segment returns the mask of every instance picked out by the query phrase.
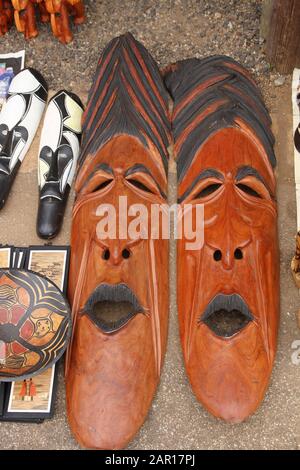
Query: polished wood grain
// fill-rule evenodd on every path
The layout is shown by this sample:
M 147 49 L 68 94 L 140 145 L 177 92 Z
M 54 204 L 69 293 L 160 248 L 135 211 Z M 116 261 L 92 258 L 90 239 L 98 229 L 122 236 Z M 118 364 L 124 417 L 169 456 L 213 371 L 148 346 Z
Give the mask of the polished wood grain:
M 166 84 L 174 101 L 173 116 L 174 147 L 178 172 L 178 196 L 181 204 L 191 204 L 192 220 L 196 225 L 195 208 L 198 203 L 204 206 L 204 225 L 198 229 L 204 231 L 204 245 L 196 250 L 187 250 L 185 237 L 178 242 L 178 270 L 177 293 L 180 331 L 186 369 L 194 392 L 199 401 L 215 416 L 234 423 L 243 421 L 255 411 L 263 399 L 269 381 L 276 352 L 279 317 L 279 257 L 277 228 L 276 183 L 273 169 L 276 163 L 273 147 L 274 139 L 271 129 L 271 121 L 258 89 L 247 71 L 231 59 L 217 56 L 201 60 L 187 60 L 174 65 L 167 71 Z M 225 303 L 229 298 L 242 305 L 248 316 L 247 323 L 237 329 L 234 333 L 220 334 L 206 320 L 208 305 Z M 217 323 L 226 309 L 217 306 L 213 318 Z M 234 305 L 228 313 L 234 313 Z
M 125 447 L 134 436 L 145 420 L 159 381 L 166 345 L 168 322 L 168 240 L 124 237 L 118 231 L 115 239 L 104 239 L 97 229 L 100 218 L 98 214 L 100 204 L 110 204 L 117 209 L 117 226 L 126 213 L 119 213 L 119 197 L 126 198 L 128 206 L 142 204 L 150 211 L 152 204 L 166 203 L 167 183 L 168 146 L 170 142 L 170 125 L 167 96 L 158 68 L 147 50 L 130 35 L 129 33 L 113 40 L 104 50 L 100 58 L 83 121 L 82 148 L 75 187 L 76 197 L 73 213 L 69 286 L 69 297 L 72 304 L 73 322 L 73 336 L 67 357 L 66 372 L 66 391 L 68 418 L 73 433 L 82 447 L 100 449 L 119 449 Z M 124 291 L 124 286 L 130 291 L 141 307 L 127 322 L 112 330 L 103 330 L 87 307 L 89 300 L 100 291 Z M 146 221 L 151 229 L 150 216 Z

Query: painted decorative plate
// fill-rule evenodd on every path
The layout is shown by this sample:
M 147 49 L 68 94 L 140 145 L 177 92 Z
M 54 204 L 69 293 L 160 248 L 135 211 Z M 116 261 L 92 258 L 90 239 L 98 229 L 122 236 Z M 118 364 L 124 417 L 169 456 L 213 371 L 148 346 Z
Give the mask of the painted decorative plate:
M 12 381 L 27 378 L 41 372 L 58 361 L 66 349 L 71 333 L 71 315 L 68 303 L 61 291 L 50 281 L 46 278 L 30 271 L 11 269 L 0 269 L 0 381 Z

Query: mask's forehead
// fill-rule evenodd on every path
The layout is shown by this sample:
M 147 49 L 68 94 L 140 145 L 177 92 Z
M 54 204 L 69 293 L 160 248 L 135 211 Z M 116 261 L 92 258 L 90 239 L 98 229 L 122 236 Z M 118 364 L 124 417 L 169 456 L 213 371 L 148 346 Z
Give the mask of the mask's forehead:
M 153 177 L 164 191 L 166 191 L 167 183 L 167 178 L 160 154 L 154 146 L 149 142 L 149 148 L 145 148 L 138 139 L 132 136 L 124 135 L 120 135 L 113 138 L 107 143 L 94 155 L 86 159 L 79 172 L 76 181 L 76 192 L 79 192 L 83 185 L 91 176 L 100 164 L 104 164 L 109 166 L 113 174 L 120 171 L 124 174 L 129 169 L 136 165 L 143 165 Z
M 81 152 L 78 163 L 79 169 L 76 188 L 80 188 L 85 181 L 92 173 L 96 166 L 102 163 L 108 165 L 113 169 L 117 168 L 123 170 L 137 164 L 143 164 L 151 174 L 152 172 L 162 187 L 166 187 L 166 176 L 168 161 L 168 149 L 171 140 L 168 101 L 168 96 L 161 76 L 158 67 L 146 49 L 134 39 L 132 34 L 128 33 L 111 41 L 104 50 L 100 58 L 91 90 L 86 110 L 83 117 L 83 131 Z
M 230 173 L 234 178 L 238 169 L 245 166 L 253 167 L 262 177 L 272 192 L 275 192 L 275 179 L 272 167 L 269 161 L 268 157 L 259 141 L 255 139 L 255 136 L 241 129 L 232 127 L 222 129 L 211 135 L 201 146 L 195 154 L 191 164 L 187 169 L 180 183 L 179 192 L 181 196 L 191 185 L 199 173 L 206 169 L 215 169 L 225 176 Z

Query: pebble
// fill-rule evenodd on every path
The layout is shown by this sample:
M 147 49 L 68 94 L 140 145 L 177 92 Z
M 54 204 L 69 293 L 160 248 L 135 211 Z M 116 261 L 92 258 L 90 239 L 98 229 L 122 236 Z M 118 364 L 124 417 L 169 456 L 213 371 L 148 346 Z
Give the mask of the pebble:
M 277 87 L 282 86 L 285 82 L 285 77 L 282 76 L 278 77 L 278 78 L 274 80 L 274 85 Z

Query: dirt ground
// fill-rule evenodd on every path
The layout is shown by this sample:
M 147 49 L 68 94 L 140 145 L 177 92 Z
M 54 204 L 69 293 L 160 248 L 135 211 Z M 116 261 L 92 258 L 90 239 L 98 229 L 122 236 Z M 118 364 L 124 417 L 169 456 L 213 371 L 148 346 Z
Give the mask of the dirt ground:
M 296 209 L 293 170 L 292 117 L 291 102 L 291 77 L 286 75 L 284 85 L 276 87 L 274 83 L 278 75 L 270 70 L 263 52 L 263 45 L 259 38 L 260 1 L 246 0 L 242 2 L 234 0 L 167 0 L 163 2 L 156 0 L 89 0 L 87 4 L 87 23 L 78 29 L 75 41 L 69 46 L 60 45 L 50 34 L 47 26 L 41 26 L 41 35 L 28 44 L 13 31 L 0 40 L 0 52 L 15 51 L 26 47 L 27 64 L 35 67 L 45 74 L 53 93 L 62 87 L 71 88 L 85 101 L 99 53 L 104 45 L 115 36 L 129 30 L 148 48 L 161 66 L 179 59 L 217 53 L 231 55 L 250 68 L 261 87 L 272 115 L 278 163 L 278 190 L 281 286 L 281 321 L 277 357 L 269 389 L 259 410 L 245 423 L 234 425 L 224 423 L 209 415 L 193 396 L 184 370 L 179 341 L 176 305 L 176 281 L 175 245 L 171 244 L 171 296 L 169 342 L 161 382 L 147 420 L 128 449 L 300 449 L 300 366 L 293 365 L 291 358 L 293 341 L 300 338 L 295 319 L 295 313 L 299 307 L 298 291 L 295 287 L 290 272 L 290 261 L 293 255 L 296 226 Z M 37 185 L 37 159 L 39 136 L 38 134 L 20 170 L 6 207 L 0 213 L 0 242 L 19 245 L 41 244 L 35 233 L 38 190 Z M 0 448 L 5 449 L 77 449 L 78 447 L 69 430 L 65 414 L 65 402 L 63 376 L 60 369 L 58 394 L 54 418 L 40 425 L 32 424 L 0 423 Z M 55 240 L 55 244 L 69 243 L 71 196 L 62 233 Z M 170 179 L 170 199 L 174 198 L 177 189 L 173 173 Z

